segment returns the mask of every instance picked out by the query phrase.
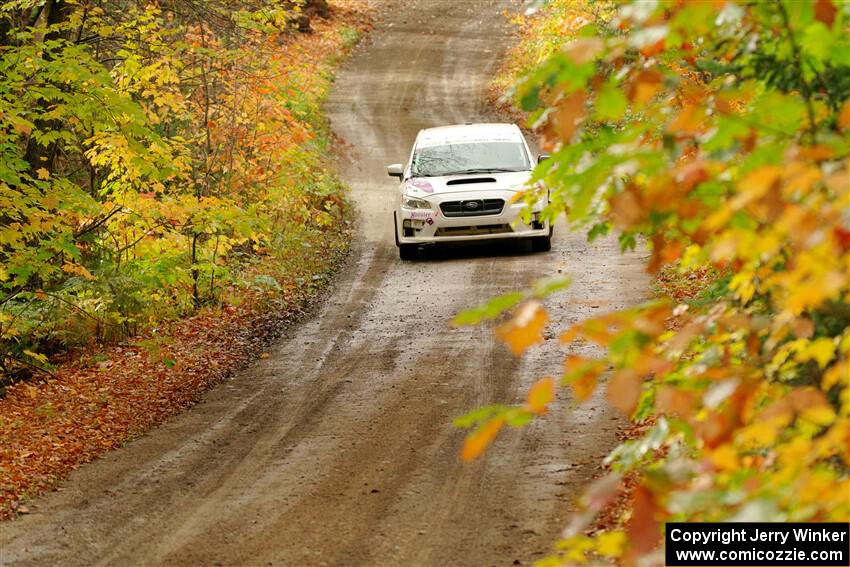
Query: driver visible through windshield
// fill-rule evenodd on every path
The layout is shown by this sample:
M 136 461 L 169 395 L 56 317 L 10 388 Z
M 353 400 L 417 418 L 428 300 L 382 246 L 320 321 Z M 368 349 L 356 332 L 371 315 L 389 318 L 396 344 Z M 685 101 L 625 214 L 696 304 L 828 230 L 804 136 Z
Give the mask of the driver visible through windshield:
M 529 158 L 522 143 L 510 141 L 495 141 L 489 142 L 456 143 L 421 147 L 414 151 L 411 167 L 411 174 L 415 177 L 428 177 L 470 173 L 490 173 L 514 171 L 527 171 L 531 169 Z

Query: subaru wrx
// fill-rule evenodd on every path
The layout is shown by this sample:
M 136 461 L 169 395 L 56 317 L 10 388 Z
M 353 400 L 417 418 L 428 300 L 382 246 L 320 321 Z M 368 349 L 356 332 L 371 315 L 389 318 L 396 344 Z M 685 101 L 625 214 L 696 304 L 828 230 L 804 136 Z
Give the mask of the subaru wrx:
M 495 239 L 529 239 L 533 251 L 548 251 L 551 246 L 552 227 L 540 213 L 546 204 L 545 198 L 535 204 L 527 223 L 519 214 L 526 205 L 516 194 L 525 190 L 535 162 L 528 145 L 519 128 L 513 124 L 465 124 L 424 129 L 418 133 L 407 164 L 394 164 L 387 167 L 388 174 L 399 179 L 398 202 L 394 212 L 395 239 L 401 259 L 408 260 L 417 257 L 419 245 Z

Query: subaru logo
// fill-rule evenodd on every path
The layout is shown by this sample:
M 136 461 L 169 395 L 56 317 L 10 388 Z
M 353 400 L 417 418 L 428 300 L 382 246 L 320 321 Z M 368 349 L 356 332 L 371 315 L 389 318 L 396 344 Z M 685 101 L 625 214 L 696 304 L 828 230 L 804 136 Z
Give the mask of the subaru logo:
M 469 210 L 474 210 L 479 208 L 479 202 L 475 201 L 469 201 L 464 203 L 464 207 Z

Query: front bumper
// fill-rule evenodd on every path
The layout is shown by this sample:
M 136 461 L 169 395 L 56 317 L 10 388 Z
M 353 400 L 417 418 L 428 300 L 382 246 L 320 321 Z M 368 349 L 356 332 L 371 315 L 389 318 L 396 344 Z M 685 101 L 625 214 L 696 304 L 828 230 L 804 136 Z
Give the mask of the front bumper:
M 510 191 L 489 191 L 485 193 L 452 193 L 428 198 L 433 209 L 409 209 L 399 205 L 396 209 L 395 226 L 398 244 L 421 244 L 545 236 L 550 235 L 550 228 L 547 221 L 540 221 L 527 224 L 519 218 L 521 212 L 526 206 L 524 202 L 510 203 L 511 199 L 515 193 Z M 481 199 L 503 199 L 504 205 L 498 214 L 485 214 L 477 215 L 473 212 L 465 216 L 445 216 L 439 205 L 445 203 Z

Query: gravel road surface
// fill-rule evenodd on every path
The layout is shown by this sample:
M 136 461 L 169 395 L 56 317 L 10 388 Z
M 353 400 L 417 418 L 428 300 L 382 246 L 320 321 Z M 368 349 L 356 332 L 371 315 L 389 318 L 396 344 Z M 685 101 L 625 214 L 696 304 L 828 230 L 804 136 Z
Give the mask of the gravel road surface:
M 573 287 L 546 302 L 560 320 L 550 328 L 551 336 L 577 320 L 637 302 L 648 293 L 642 254 L 621 256 L 613 239 L 587 245 L 583 234 L 570 234 L 559 224 L 550 253 L 533 254 L 523 245 L 498 244 L 429 252 L 420 262 L 399 262 L 391 229 L 395 181 L 386 175 L 384 165 L 405 160 L 417 130 L 427 126 L 496 119 L 484 103 L 484 90 L 510 37 L 504 11 L 516 8 L 510 1 L 412 0 L 398 3 L 341 70 L 327 108 L 342 148 L 341 170 L 359 208 L 359 223 L 352 256 L 327 301 L 311 319 L 288 330 L 264 360 L 207 393 L 200 404 L 138 440 L 75 472 L 59 490 L 33 502 L 31 514 L 0 525 L 0 566 L 92 565 L 137 566 L 179 565 L 274 566 L 363 565 L 444 566 L 526 565 L 549 551 L 581 486 L 598 474 L 598 463 L 614 444 L 618 418 L 599 395 L 578 406 L 564 394 L 549 415 L 522 430 L 509 430 L 479 461 L 463 465 L 456 457 L 464 435 L 450 424 L 453 418 L 481 404 L 519 402 L 533 380 L 558 371 L 564 354 L 555 337 L 518 361 L 484 328 L 451 329 L 446 323 L 455 313 L 492 296 L 529 285 L 536 278 L 561 272 L 573 274 Z

